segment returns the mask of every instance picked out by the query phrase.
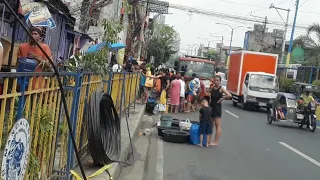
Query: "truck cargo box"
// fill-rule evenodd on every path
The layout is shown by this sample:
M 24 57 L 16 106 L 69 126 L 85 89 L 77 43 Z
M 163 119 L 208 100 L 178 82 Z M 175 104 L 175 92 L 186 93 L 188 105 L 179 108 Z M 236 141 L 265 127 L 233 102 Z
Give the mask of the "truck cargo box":
M 231 54 L 230 58 L 228 74 L 228 79 L 227 90 L 234 95 L 241 96 L 242 94 L 242 86 L 244 79 L 245 74 L 248 72 L 263 72 L 272 74 L 276 74 L 277 68 L 278 59 L 278 55 L 276 54 L 262 53 L 258 52 L 244 51 L 240 51 Z

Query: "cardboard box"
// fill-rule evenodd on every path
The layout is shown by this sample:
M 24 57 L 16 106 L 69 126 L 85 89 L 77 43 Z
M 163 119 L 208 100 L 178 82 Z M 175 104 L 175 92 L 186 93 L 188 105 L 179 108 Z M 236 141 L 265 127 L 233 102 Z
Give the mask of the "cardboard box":
M 4 50 L 4 52 L 3 57 L 4 55 L 3 64 L 1 65 L 6 66 L 7 66 L 9 61 L 9 55 L 11 48 L 11 40 L 7 39 L 9 38 L 3 37 L 1 39 L 1 43 L 2 43 Z M 12 58 L 12 62 L 11 66 L 14 67 L 16 66 L 17 62 L 17 55 L 19 48 L 20 44 L 19 43 L 15 43 L 14 46 Z

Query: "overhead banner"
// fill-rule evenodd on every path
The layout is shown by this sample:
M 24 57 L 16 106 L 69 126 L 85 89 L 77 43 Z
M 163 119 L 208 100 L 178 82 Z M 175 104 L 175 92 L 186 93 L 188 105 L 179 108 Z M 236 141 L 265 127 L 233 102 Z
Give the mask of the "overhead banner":
M 20 0 L 20 2 L 21 8 L 20 13 L 25 16 L 25 18 L 31 22 L 32 26 L 35 26 L 48 27 L 51 29 L 55 28 L 57 26 L 56 25 L 53 19 L 49 10 L 46 5 L 42 2 L 33 2 L 33 0 Z
M 35 2 L 32 0 L 20 0 L 20 3 L 19 14 L 24 15 L 28 14 L 31 10 L 31 3 Z

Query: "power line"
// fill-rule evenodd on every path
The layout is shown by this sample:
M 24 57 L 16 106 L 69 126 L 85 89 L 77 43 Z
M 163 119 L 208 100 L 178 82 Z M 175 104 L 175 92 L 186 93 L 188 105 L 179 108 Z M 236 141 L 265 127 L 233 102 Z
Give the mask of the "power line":
M 182 5 L 170 3 L 169 7 L 172 8 L 189 12 L 194 13 L 206 15 L 222 19 L 228 19 L 234 21 L 238 20 L 239 21 L 255 22 L 262 23 L 265 21 L 263 19 L 259 20 L 243 16 L 235 15 L 224 13 L 214 11 L 210 10 L 206 10 L 198 8 L 190 7 Z M 280 25 L 283 26 L 283 23 L 278 21 L 272 21 L 272 20 L 267 23 L 268 24 Z M 307 26 L 299 25 L 296 28 L 307 29 Z M 292 24 L 290 24 L 288 25 L 292 27 Z M 153 3 L 157 3 L 155 2 L 150 2 Z
M 233 1 L 225 0 L 218 0 L 221 1 L 229 3 L 237 4 L 246 6 L 257 7 L 266 8 L 263 6 L 255 5 L 244 3 L 237 2 Z
M 263 10 L 267 10 L 270 8 L 268 7 L 257 5 L 250 4 L 246 3 L 242 3 L 228 0 L 218 0 L 221 1 L 229 3 L 237 4 L 247 6 L 254 7 L 258 7 L 263 9 L 260 9 L 252 11 L 253 12 L 261 11 Z M 315 14 L 320 14 L 320 13 L 316 12 L 300 11 L 298 12 L 302 13 Z M 289 1 L 288 0 L 284 0 L 276 4 L 274 5 L 277 6 L 284 3 L 285 2 Z M 300 7 L 306 3 L 306 2 L 310 0 L 305 0 L 300 6 Z M 293 6 L 295 7 L 295 2 L 294 4 L 293 0 L 290 0 Z
M 281 1 L 280 3 L 275 4 L 275 6 L 277 6 L 283 3 L 289 1 L 287 0 L 283 0 L 285 1 Z
M 306 0 L 298 7 L 302 7 L 308 0 Z

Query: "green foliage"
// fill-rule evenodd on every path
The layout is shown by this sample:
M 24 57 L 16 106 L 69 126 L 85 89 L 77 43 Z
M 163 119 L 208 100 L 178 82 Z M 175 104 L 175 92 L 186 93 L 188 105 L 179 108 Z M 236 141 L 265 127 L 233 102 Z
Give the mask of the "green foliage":
M 118 32 L 119 33 L 123 30 L 123 26 L 121 25 L 119 21 L 115 21 L 110 19 L 105 19 L 102 21 L 102 25 L 104 29 L 104 34 L 103 41 L 105 41 L 109 43 L 114 43 L 118 41 L 119 40 L 118 36 Z
M 154 56 L 155 58 L 155 65 L 160 65 L 158 64 L 164 63 L 168 61 L 171 55 L 176 53 L 177 52 L 173 50 L 173 45 L 175 41 L 178 36 L 178 34 L 175 29 L 171 26 L 163 24 L 154 24 L 153 34 L 152 34 L 148 44 L 147 45 L 147 51 L 149 56 Z
M 319 86 L 320 86 L 320 80 L 314 80 L 312 83 L 312 85 Z
M 52 117 L 52 110 L 50 110 L 47 106 L 46 110 L 42 108 L 39 110 L 37 109 L 35 113 L 35 125 L 39 123 L 38 135 L 38 139 L 35 139 L 35 131 L 33 134 L 32 140 L 34 141 L 38 141 L 41 143 L 45 143 L 42 145 L 42 149 L 44 146 L 49 146 L 52 142 L 47 141 L 50 139 L 50 135 L 54 135 L 50 133 L 50 132 L 54 130 L 54 121 Z M 35 155 L 32 149 L 30 152 L 30 156 L 28 170 L 30 176 L 34 178 L 39 177 L 41 168 L 40 170 L 40 161 L 37 155 Z M 51 149 L 47 149 L 47 154 L 44 163 L 47 163 L 49 159 L 48 154 L 50 150 Z M 42 154 L 44 152 L 40 149 L 40 146 L 32 148 L 36 148 L 38 153 Z M 39 120 L 38 118 L 39 114 L 40 116 Z
M 133 6 L 129 4 L 127 0 L 123 0 L 123 6 L 126 14 L 130 14 L 133 12 L 133 8 L 132 10 Z
M 314 80 L 312 83 L 312 85 L 319 86 L 320 86 L 320 80 Z M 313 92 L 313 96 L 316 97 L 318 97 L 319 99 L 320 95 L 320 92 Z
M 108 55 L 109 51 L 108 48 L 104 48 L 98 52 L 86 54 L 86 55 L 82 57 L 80 65 L 85 71 L 87 71 L 99 74 L 105 74 L 108 72 L 107 63 Z
M 313 24 L 308 27 L 306 35 L 299 36 L 294 42 L 294 46 L 297 45 L 298 45 L 302 46 L 305 50 L 305 62 L 303 62 L 303 65 L 314 66 L 320 66 L 320 25 L 315 23 L 316 24 Z M 315 38 L 312 37 L 317 37 Z
M 81 58 L 79 63 L 79 67 L 81 67 L 86 71 L 95 73 L 100 74 L 106 74 L 108 71 L 108 66 L 107 61 L 109 53 L 108 45 L 101 50 L 97 52 L 86 54 Z M 119 40 L 118 35 L 123 29 L 123 27 L 120 23 L 119 21 L 115 21 L 110 19 L 105 19 L 102 21 L 102 25 L 104 29 L 104 32 L 103 41 L 111 44 L 115 43 Z M 75 69 L 76 65 L 73 61 L 75 61 L 71 59 L 68 61 L 72 63 L 69 64 L 71 71 Z
M 205 52 L 204 51 L 203 56 L 214 60 L 218 60 L 218 56 L 214 50 L 212 49 L 210 49 L 209 52 Z
M 289 93 L 295 93 L 296 91 L 295 86 L 295 82 L 297 82 L 293 79 L 287 78 L 281 78 L 279 84 L 280 82 L 280 91 L 286 92 Z
M 179 57 L 179 55 L 175 54 L 174 54 L 170 56 L 168 63 L 171 67 L 174 67 L 176 61 L 178 61 Z

